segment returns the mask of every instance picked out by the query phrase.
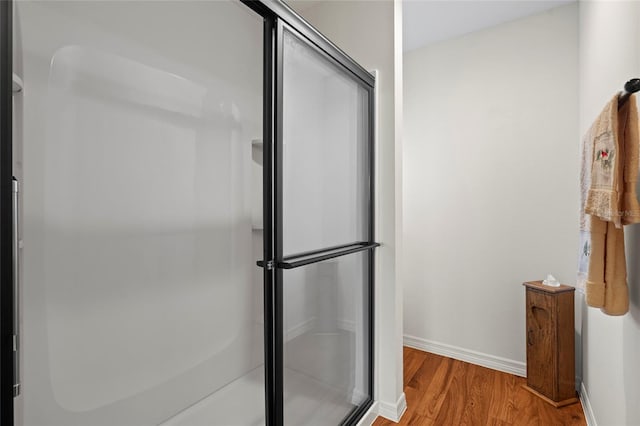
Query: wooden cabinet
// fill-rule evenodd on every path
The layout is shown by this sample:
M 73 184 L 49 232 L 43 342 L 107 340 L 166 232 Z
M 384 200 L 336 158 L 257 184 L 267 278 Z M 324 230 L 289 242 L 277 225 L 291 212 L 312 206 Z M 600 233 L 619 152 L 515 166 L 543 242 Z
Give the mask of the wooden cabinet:
M 575 387 L 574 307 L 574 288 L 569 286 L 552 287 L 543 285 L 541 281 L 524 282 L 526 289 L 526 336 L 527 358 L 527 389 L 554 406 L 559 407 L 577 402 Z

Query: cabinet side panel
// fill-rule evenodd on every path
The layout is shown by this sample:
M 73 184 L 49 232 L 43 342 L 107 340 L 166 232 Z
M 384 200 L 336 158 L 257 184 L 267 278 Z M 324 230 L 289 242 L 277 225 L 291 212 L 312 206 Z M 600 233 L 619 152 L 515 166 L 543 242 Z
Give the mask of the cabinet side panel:
M 575 397 L 575 359 L 574 332 L 574 292 L 566 292 L 558 295 L 558 400 L 563 400 Z

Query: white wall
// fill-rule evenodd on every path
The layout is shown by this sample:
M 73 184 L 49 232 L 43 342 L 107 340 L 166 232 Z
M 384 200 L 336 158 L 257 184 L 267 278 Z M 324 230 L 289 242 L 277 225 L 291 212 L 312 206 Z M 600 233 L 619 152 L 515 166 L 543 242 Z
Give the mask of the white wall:
M 365 68 L 369 70 L 378 70 L 378 86 L 379 94 L 377 135 L 378 139 L 377 166 L 377 231 L 376 240 L 383 243 L 377 254 L 376 299 L 376 399 L 380 402 L 381 414 L 391 418 L 398 418 L 404 407 L 402 375 L 402 305 L 401 286 L 396 285 L 396 261 L 400 235 L 396 234 L 397 198 L 402 194 L 395 189 L 398 181 L 396 175 L 400 169 L 400 159 L 397 154 L 399 147 L 401 105 L 397 91 L 401 82 L 401 65 L 398 60 L 401 49 L 401 5 L 399 1 L 384 0 L 373 2 L 351 1 L 323 1 L 310 7 L 302 2 L 288 2 L 307 20 Z
M 476 357 L 474 361 L 524 375 L 525 343 L 524 281 L 542 279 L 550 272 L 566 284 L 575 282 L 577 235 L 578 176 L 577 147 L 577 5 L 573 4 L 405 53 L 404 69 L 405 134 L 404 151 L 404 318 L 405 344 L 457 356 Z
M 597 425 L 640 425 L 640 366 L 638 356 L 640 352 L 640 251 L 640 226 L 634 225 L 625 229 L 628 266 L 628 280 L 630 287 L 630 312 L 623 317 L 608 317 L 599 310 L 585 307 L 583 315 L 583 383 L 588 402 L 585 407 Z M 603 106 L 623 85 L 628 79 L 640 77 L 640 2 L 589 2 L 580 2 L 580 131 L 584 134 Z

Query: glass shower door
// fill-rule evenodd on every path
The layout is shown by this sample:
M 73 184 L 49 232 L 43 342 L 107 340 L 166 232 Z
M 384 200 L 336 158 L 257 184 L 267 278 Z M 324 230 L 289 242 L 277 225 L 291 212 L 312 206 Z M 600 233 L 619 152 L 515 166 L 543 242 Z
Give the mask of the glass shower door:
M 284 424 L 334 425 L 342 422 L 371 399 L 371 293 L 373 250 L 375 246 L 372 229 L 371 104 L 372 89 L 282 22 L 278 31 L 281 50 L 280 64 L 282 123 L 276 149 L 282 165 L 277 176 L 280 193 L 280 223 L 277 227 L 276 284 L 282 288 L 283 336 Z

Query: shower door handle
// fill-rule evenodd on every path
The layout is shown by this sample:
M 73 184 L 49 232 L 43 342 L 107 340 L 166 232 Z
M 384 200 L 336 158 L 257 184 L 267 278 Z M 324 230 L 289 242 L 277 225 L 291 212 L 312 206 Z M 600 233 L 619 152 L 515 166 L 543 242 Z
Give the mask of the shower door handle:
M 256 262 L 257 266 L 270 270 L 276 267 L 280 269 L 291 269 L 339 257 L 346 255 L 373 249 L 380 246 L 380 243 L 358 242 L 351 243 L 339 246 L 329 247 L 322 249 L 291 255 L 286 257 L 280 261 L 276 262 L 272 261 L 264 262 L 262 259 Z
M 13 278 L 13 334 L 12 338 L 13 342 L 13 397 L 20 395 L 19 348 L 19 286 L 20 282 L 19 278 L 19 260 L 20 254 L 19 233 L 19 184 L 17 179 L 13 176 L 12 183 L 12 224 Z
M 346 255 L 374 249 L 375 248 L 381 245 L 378 243 L 374 243 L 359 242 L 335 248 L 330 248 L 313 252 L 309 252 L 290 256 L 277 263 L 277 267 L 283 269 L 292 269 L 328 260 Z

